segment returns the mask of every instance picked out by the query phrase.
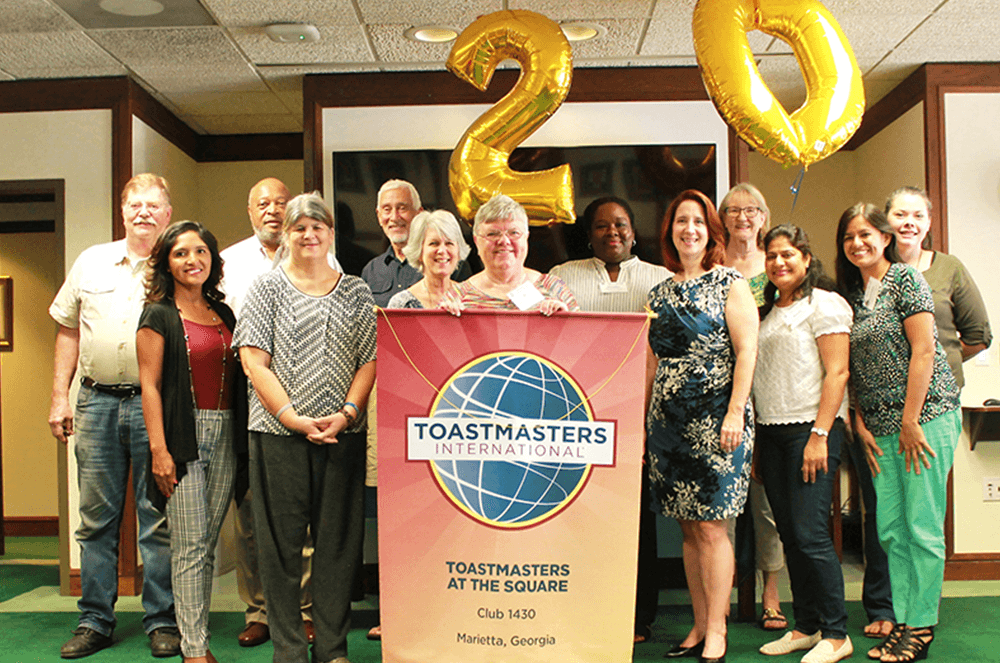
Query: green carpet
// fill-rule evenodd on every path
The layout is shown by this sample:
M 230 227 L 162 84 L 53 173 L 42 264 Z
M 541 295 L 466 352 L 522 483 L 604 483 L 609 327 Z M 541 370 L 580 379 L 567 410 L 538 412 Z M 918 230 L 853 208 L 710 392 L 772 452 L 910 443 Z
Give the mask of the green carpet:
M 938 634 L 930 652 L 930 660 L 951 663 L 1000 662 L 1000 597 L 965 597 L 943 599 Z M 60 645 L 70 638 L 77 621 L 76 613 L 0 613 L 0 663 L 58 662 Z M 271 661 L 273 650 L 269 644 L 250 649 L 239 647 L 235 638 L 243 626 L 243 614 L 238 612 L 219 612 L 211 614 L 212 650 L 217 659 L 225 663 L 235 662 L 266 663 Z M 121 663 L 152 662 L 139 613 L 124 612 L 119 614 L 114 646 L 88 659 L 94 663 Z M 688 632 L 691 617 L 689 606 L 661 606 L 651 641 L 635 648 L 634 661 L 645 663 L 662 662 L 662 654 Z M 40 586 L 58 584 L 58 568 L 49 566 L 0 565 L 0 602 Z M 730 625 L 730 646 L 727 660 L 731 663 L 762 663 L 769 660 L 757 652 L 759 646 L 779 634 L 766 634 L 754 624 L 735 623 Z M 372 610 L 363 610 L 353 616 L 354 627 L 349 636 L 349 655 L 352 663 L 379 663 L 381 659 L 380 645 L 365 638 L 368 627 L 375 623 L 378 614 Z M 877 642 L 862 637 L 859 632 L 867 620 L 860 602 L 848 602 L 849 630 L 855 647 L 854 662 L 866 661 L 865 652 Z M 775 659 L 773 663 L 797 663 L 801 655 L 791 655 Z M 783 603 L 783 610 L 791 616 L 791 605 Z
M 6 537 L 4 542 L 5 553 L 0 560 L 43 560 L 47 559 L 58 560 L 58 537 Z

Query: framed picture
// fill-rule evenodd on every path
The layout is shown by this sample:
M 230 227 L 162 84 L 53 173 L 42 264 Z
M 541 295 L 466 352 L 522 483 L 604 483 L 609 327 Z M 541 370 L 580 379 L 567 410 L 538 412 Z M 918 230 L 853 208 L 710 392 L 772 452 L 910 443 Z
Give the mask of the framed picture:
M 594 196 L 609 195 L 613 193 L 613 162 L 609 161 L 604 162 L 589 164 L 582 166 L 581 170 L 579 188 L 579 195 L 584 196 Z
M 365 185 L 357 154 L 351 153 L 342 153 L 334 157 L 335 171 L 335 181 L 337 189 L 347 192 L 356 193 L 365 193 Z
M 391 179 L 397 179 L 408 180 L 407 170 L 405 164 L 401 159 L 393 158 L 388 158 L 372 157 L 370 161 L 373 180 L 376 189 L 380 188 L 383 183 Z
M 13 279 L 9 276 L 0 276 L 0 351 L 12 351 L 13 347 Z

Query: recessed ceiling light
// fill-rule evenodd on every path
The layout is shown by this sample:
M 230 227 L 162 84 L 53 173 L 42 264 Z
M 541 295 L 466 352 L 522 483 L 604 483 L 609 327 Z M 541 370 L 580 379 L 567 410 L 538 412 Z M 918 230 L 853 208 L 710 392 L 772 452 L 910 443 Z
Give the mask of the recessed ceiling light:
M 310 43 L 319 41 L 320 37 L 320 33 L 316 27 L 310 24 L 277 23 L 264 26 L 265 34 L 273 41 L 280 43 Z
M 163 4 L 154 0 L 101 0 L 99 3 L 100 8 L 109 13 L 122 16 L 138 17 L 155 15 L 163 12 L 165 8 Z
M 567 39 L 572 42 L 584 41 L 604 37 L 607 33 L 607 29 L 603 26 L 599 24 L 586 22 L 567 22 L 560 24 L 560 26 Z
M 452 28 L 446 26 L 436 25 L 427 25 L 423 26 L 412 27 L 404 32 L 404 36 L 410 40 L 431 43 L 445 43 L 453 40 L 458 36 L 458 32 Z

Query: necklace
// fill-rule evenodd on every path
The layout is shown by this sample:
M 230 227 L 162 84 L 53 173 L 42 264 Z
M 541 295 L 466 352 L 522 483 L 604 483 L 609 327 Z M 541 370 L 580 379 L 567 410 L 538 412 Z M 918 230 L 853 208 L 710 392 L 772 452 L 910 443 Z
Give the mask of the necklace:
M 225 339 L 221 323 L 215 327 L 219 334 L 222 351 L 220 386 L 218 401 L 217 410 L 221 410 L 226 382 L 226 374 L 227 356 Z M 197 400 L 194 385 L 194 379 L 191 361 L 190 339 L 188 333 L 183 317 L 181 319 L 184 335 L 185 347 L 189 372 L 189 382 L 193 404 L 197 410 Z M 213 322 L 217 321 L 217 317 L 213 315 Z M 180 310 L 178 306 L 178 314 Z

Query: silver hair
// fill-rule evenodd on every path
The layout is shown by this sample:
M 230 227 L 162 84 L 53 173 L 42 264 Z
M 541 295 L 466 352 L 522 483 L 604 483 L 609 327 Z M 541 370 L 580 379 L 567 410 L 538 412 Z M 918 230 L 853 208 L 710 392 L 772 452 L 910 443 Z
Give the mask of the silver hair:
M 751 184 L 743 182 L 733 186 L 725 195 L 719 205 L 718 210 L 721 218 L 725 216 L 725 208 L 729 206 L 729 202 L 732 196 L 737 193 L 745 193 L 751 196 L 755 201 L 758 207 L 763 211 L 765 221 L 758 232 L 758 245 L 763 246 L 763 238 L 769 229 L 770 225 L 770 210 L 763 195 L 758 188 Z M 723 226 L 727 242 L 730 239 L 724 222 Z
M 482 205 L 475 214 L 473 232 L 477 235 L 482 224 L 509 219 L 520 222 L 524 225 L 526 234 L 528 230 L 528 216 L 522 205 L 506 195 L 498 194 Z
M 287 205 L 283 229 L 285 233 L 303 217 L 317 220 L 322 222 L 332 229 L 334 226 L 333 215 L 317 190 L 312 192 L 300 194 L 291 199 Z
M 398 179 L 392 179 L 386 181 L 379 190 L 377 197 L 377 209 L 381 204 L 381 199 L 384 193 L 398 189 L 405 189 L 409 192 L 414 210 L 420 210 L 422 206 L 419 194 L 413 184 L 404 180 Z
M 421 258 L 424 240 L 428 229 L 436 229 L 441 235 L 455 243 L 458 248 L 460 260 L 465 260 L 472 250 L 465 240 L 458 222 L 454 215 L 446 210 L 437 210 L 432 212 L 420 212 L 414 218 L 410 227 L 409 237 L 407 243 L 403 249 L 403 253 L 408 263 L 422 273 L 424 270 Z

